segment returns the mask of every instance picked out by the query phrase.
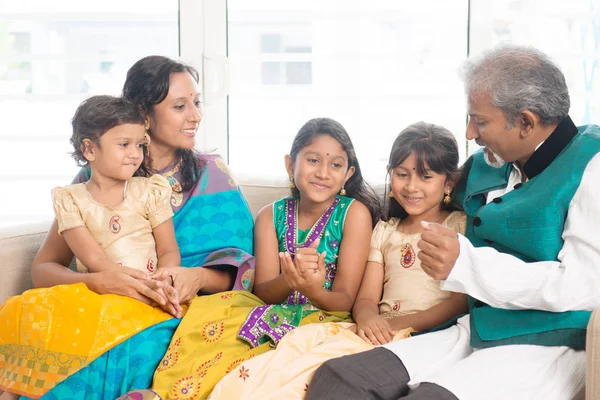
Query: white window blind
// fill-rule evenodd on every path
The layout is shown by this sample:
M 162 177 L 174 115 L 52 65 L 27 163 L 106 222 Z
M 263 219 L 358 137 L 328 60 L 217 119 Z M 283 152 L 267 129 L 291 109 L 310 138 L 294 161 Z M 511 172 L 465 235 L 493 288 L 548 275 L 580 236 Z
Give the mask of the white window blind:
M 561 68 L 567 79 L 572 101 L 571 116 L 577 124 L 600 123 L 600 0 L 576 0 L 568 2 L 560 0 L 435 0 L 329 1 L 228 0 L 227 24 L 230 83 L 228 110 L 229 155 L 232 168 L 251 175 L 285 175 L 281 157 L 289 151 L 293 137 L 304 122 L 313 117 L 326 116 L 336 119 L 345 126 L 353 140 L 365 175 L 372 181 L 381 182 L 392 142 L 398 133 L 410 123 L 422 120 L 444 125 L 454 132 L 460 144 L 463 159 L 468 154 L 465 141 L 466 103 L 457 69 L 468 53 L 473 55 L 502 43 L 532 45 L 549 54 Z M 293 81 L 305 81 L 299 85 Z
M 456 71 L 467 52 L 467 29 L 468 1 L 424 0 L 364 1 L 360 0 L 328 1 L 228 0 L 228 50 L 230 77 L 229 110 L 229 155 L 232 168 L 250 175 L 268 175 L 285 176 L 282 156 L 289 152 L 293 138 L 302 125 L 311 118 L 324 116 L 336 119 L 346 128 L 354 143 L 363 172 L 371 181 L 382 182 L 391 144 L 399 132 L 410 123 L 425 120 L 446 126 L 462 138 L 465 110 L 460 81 Z

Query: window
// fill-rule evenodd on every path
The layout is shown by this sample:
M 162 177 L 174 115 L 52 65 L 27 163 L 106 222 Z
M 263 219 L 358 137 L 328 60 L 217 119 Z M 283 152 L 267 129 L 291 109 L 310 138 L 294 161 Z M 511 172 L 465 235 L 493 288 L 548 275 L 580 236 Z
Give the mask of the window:
M 583 125 L 592 123 L 600 124 L 600 0 L 576 0 L 568 3 L 560 0 L 549 1 L 537 0 L 471 0 L 471 26 L 470 45 L 472 54 L 476 54 L 486 49 L 502 43 L 510 43 L 533 46 L 549 55 L 560 67 L 566 78 L 571 100 L 570 115 L 576 125 Z
M 312 61 L 262 61 L 262 85 L 281 84 L 286 84 L 290 85 L 301 84 L 307 85 L 312 83 Z M 281 34 L 270 34 L 261 34 L 261 55 L 269 60 L 278 59 L 284 60 L 289 59 L 296 59 L 296 57 L 290 56 L 292 53 L 301 54 L 308 54 L 312 53 L 312 46 L 310 42 L 310 38 L 306 35 L 300 35 L 296 38 L 288 34 L 284 43 Z M 250 31 L 257 28 L 257 26 L 249 25 L 243 30 Z M 289 30 L 283 27 L 279 28 L 283 31 Z
M 292 139 L 303 124 L 311 118 L 328 116 L 341 122 L 352 137 L 364 174 L 372 183 L 382 183 L 391 145 L 398 132 L 411 123 L 422 120 L 448 127 L 458 138 L 463 161 L 472 149 L 465 142 L 466 102 L 458 71 L 465 58 L 504 42 L 534 45 L 551 56 L 564 71 L 571 94 L 571 116 L 576 124 L 600 123 L 600 0 L 419 0 L 382 0 L 370 2 L 359 0 L 143 0 L 88 2 L 72 0 L 0 0 L 0 227 L 52 218 L 50 188 L 69 183 L 78 169 L 69 155 L 70 120 L 79 102 L 93 94 L 119 94 L 127 70 L 137 59 L 150 54 L 160 54 L 188 61 L 202 73 L 204 116 L 198 143 L 200 150 L 215 150 L 227 158 L 237 175 L 284 177 L 283 156 L 290 151 Z
M 229 136 L 229 160 L 234 171 L 241 171 L 245 174 L 285 176 L 283 157 L 290 149 L 293 138 L 302 125 L 311 118 L 326 116 L 338 120 L 348 131 L 354 142 L 363 171 L 372 181 L 383 181 L 391 144 L 400 130 L 411 123 L 426 120 L 447 126 L 462 138 L 465 118 L 465 106 L 457 69 L 467 52 L 467 0 L 448 2 L 443 0 L 366 2 L 362 1 L 294 1 L 264 0 L 259 1 L 229 0 L 227 8 L 228 49 L 230 80 L 228 132 Z
M 97 94 L 119 95 L 128 68 L 138 59 L 149 54 L 160 54 L 177 58 L 179 53 L 178 24 L 178 1 L 132 0 L 125 2 L 114 0 L 99 2 L 26 0 L 20 1 L 0 0 L 0 226 L 15 225 L 28 222 L 50 220 L 53 214 L 50 193 L 52 187 L 70 183 L 78 170 L 74 161 L 69 155 L 70 121 L 78 104 L 87 97 Z
M 578 125 L 600 121 L 600 0 L 576 0 L 569 2 L 558 0 L 478 0 L 449 2 L 441 0 L 412 1 L 406 0 L 367 2 L 357 0 L 340 2 L 331 0 L 327 1 L 229 0 L 227 8 L 227 34 L 230 81 L 229 102 L 226 106 L 229 160 L 232 168 L 245 174 L 286 176 L 281 157 L 289 151 L 293 137 L 305 121 L 314 117 L 327 116 L 337 120 L 345 126 L 353 140 L 364 174 L 372 181 L 382 183 L 391 144 L 398 133 L 410 123 L 422 120 L 443 125 L 455 133 L 460 145 L 462 160 L 472 151 L 465 142 L 466 101 L 459 75 L 460 66 L 468 54 L 475 55 L 500 43 L 512 43 L 532 45 L 549 54 L 564 71 L 571 94 L 571 116 Z M 260 72 L 251 70 L 260 63 Z

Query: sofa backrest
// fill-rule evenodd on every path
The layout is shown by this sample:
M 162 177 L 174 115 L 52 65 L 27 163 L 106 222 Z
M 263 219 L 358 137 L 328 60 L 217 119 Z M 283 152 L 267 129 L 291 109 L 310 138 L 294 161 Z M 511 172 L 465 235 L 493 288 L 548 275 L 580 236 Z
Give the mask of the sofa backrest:
M 46 235 L 50 225 L 50 221 L 0 229 L 0 305 L 9 297 L 19 294 L 28 289 L 32 288 L 30 269 L 32 262 Z M 256 183 L 246 183 L 242 182 L 242 186 L 254 217 L 262 207 L 289 194 L 289 189 L 284 181 L 267 181 Z
M 50 221 L 40 222 L 40 223 L 24 225 L 15 227 L 0 229 L 0 305 L 9 297 L 19 294 L 33 287 L 29 270 L 32 262 L 46 235 L 50 225 Z M 253 215 L 255 217 L 262 207 L 290 194 L 287 182 L 281 180 L 271 181 L 265 180 L 256 182 L 256 179 L 249 181 L 242 179 L 240 181 Z M 375 189 L 381 194 L 384 188 L 380 186 Z

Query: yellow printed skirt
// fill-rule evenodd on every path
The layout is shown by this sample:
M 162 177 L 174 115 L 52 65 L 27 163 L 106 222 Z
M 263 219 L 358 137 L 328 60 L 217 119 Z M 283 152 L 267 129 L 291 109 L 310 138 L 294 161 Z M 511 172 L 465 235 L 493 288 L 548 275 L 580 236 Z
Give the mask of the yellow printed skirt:
M 130 298 L 116 295 L 99 295 L 89 289 L 82 283 L 27 291 L 21 295 L 10 298 L 0 308 L 0 389 L 9 392 L 33 398 L 41 397 L 64 379 L 80 370 L 104 353 L 130 337 L 149 327 L 172 318 L 169 314 Z
M 254 399 L 268 400 L 289 399 L 304 399 L 311 380 L 318 367 L 328 360 L 350 354 L 366 351 L 374 348 L 373 344 L 368 344 L 356 334 L 356 325 L 352 323 L 328 323 L 303 326 L 291 332 L 283 338 L 275 351 L 245 361 L 225 377 L 217 384 L 209 398 L 213 400 Z M 413 330 L 409 328 L 400 331 L 395 335 L 394 340 L 399 340 L 408 337 Z
M 232 291 L 194 299 L 185 318 L 178 327 L 167 353 L 159 365 L 155 374 L 152 389 L 163 399 L 206 399 L 220 379 L 247 360 L 273 349 L 271 341 L 254 347 L 247 341 L 238 338 L 238 333 L 256 307 L 264 306 L 263 302 L 253 294 L 243 291 Z M 315 322 L 331 322 L 349 320 L 349 312 L 331 313 L 318 311 L 302 317 L 298 325 L 303 325 Z M 143 398 L 152 398 L 154 393 L 147 393 L 151 396 Z

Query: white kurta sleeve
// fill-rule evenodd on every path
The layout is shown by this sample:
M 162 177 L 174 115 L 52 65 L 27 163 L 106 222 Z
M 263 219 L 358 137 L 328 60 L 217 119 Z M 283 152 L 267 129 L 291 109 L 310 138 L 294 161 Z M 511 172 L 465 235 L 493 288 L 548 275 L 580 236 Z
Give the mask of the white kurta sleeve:
M 494 307 L 509 309 L 534 309 L 558 312 L 572 310 L 592 310 L 600 306 L 600 154 L 597 154 L 587 165 L 579 186 L 570 204 L 564 230 L 562 236 L 564 243 L 556 261 L 526 263 L 511 255 L 501 253 L 490 247 L 475 248 L 464 236 L 459 235 L 460 247 L 460 255 L 450 275 L 440 284 L 443 290 L 466 293 Z

